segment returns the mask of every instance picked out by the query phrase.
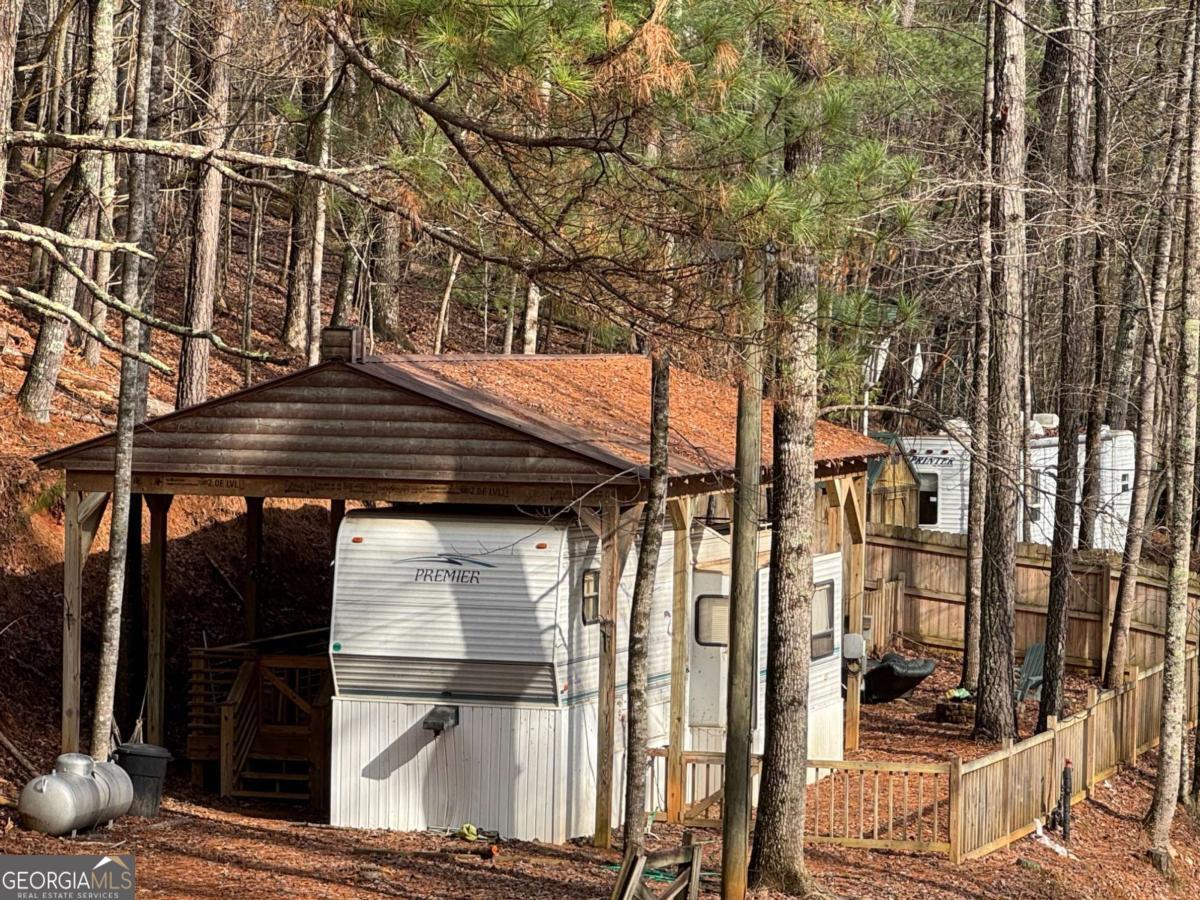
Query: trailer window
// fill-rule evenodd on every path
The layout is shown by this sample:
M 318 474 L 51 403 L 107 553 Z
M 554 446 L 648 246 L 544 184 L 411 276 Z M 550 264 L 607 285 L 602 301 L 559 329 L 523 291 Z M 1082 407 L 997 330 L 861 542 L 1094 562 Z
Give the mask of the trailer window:
M 811 655 L 814 660 L 829 656 L 833 653 L 835 648 L 834 631 L 834 586 L 832 581 L 815 584 L 812 605 L 812 624 Z
M 722 647 L 727 646 L 729 634 L 729 597 L 725 595 L 701 595 L 696 602 L 695 636 L 697 644 L 704 646 L 713 646 Z
M 1122 473 L 1120 480 L 1120 492 L 1126 492 L 1130 491 L 1130 475 L 1127 473 Z
M 582 577 L 582 620 L 585 625 L 597 624 L 600 620 L 599 602 L 600 598 L 600 572 L 598 568 L 585 570 Z
M 938 503 L 939 487 L 937 474 L 919 474 L 918 513 L 918 525 L 936 525 L 938 521 Z

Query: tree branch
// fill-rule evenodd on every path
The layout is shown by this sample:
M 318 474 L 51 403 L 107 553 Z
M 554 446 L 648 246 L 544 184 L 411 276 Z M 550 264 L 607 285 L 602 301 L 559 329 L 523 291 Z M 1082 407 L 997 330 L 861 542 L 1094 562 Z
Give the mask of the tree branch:
M 154 256 L 132 244 L 121 242 L 112 242 L 82 237 L 74 237 L 61 231 L 10 219 L 0 218 L 0 238 L 9 237 L 14 240 L 20 240 L 19 236 L 9 232 L 16 232 L 22 235 L 48 240 L 57 245 L 80 249 L 102 252 L 121 252 L 134 254 L 144 259 L 153 261 Z
M 575 149 L 602 154 L 625 155 L 620 147 L 607 138 L 588 135 L 563 136 L 536 134 L 523 134 L 496 128 L 442 106 L 385 70 L 361 52 L 336 11 L 330 10 L 320 17 L 321 25 L 342 50 L 348 60 L 356 66 L 374 83 L 399 96 L 437 121 L 500 143 L 534 149 Z
M 41 246 L 55 261 L 61 265 L 74 277 L 99 301 L 138 321 L 150 326 L 184 338 L 205 339 L 220 351 L 230 355 L 257 361 L 283 365 L 292 362 L 290 358 L 276 357 L 264 352 L 243 350 L 229 345 L 218 335 L 210 331 L 196 332 L 186 327 L 151 315 L 129 305 L 106 290 L 96 282 L 79 266 L 56 247 L 53 242 L 43 238 L 15 233 L 0 232 L 0 238 Z
M 45 296 L 21 287 L 13 287 L 11 291 L 0 285 L 0 298 L 5 300 L 16 306 L 32 310 L 44 316 L 75 324 L 82 331 L 104 346 L 117 352 L 124 356 L 129 356 L 166 375 L 172 375 L 173 371 L 169 366 L 154 357 L 142 352 L 131 353 L 123 345 L 109 337 L 105 332 L 97 328 L 86 318 L 72 308 L 60 307 Z

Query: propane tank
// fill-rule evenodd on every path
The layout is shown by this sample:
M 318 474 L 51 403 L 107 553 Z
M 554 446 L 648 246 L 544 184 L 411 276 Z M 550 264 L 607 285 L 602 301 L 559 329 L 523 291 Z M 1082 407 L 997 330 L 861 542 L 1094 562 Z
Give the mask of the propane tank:
M 110 821 L 128 810 L 133 796 L 132 784 L 127 773 L 111 762 L 95 762 L 91 756 L 80 753 L 69 753 L 58 756 L 52 774 L 35 777 L 23 788 L 18 805 L 23 825 L 31 829 L 56 836 L 91 828 Z

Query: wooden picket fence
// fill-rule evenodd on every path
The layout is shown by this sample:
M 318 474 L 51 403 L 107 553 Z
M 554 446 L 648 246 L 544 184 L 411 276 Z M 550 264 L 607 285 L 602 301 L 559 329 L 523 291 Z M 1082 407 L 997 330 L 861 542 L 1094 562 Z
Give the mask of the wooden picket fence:
M 1091 690 L 1085 708 L 1042 733 L 970 761 L 809 761 L 805 837 L 808 842 L 849 847 L 943 854 L 955 863 L 984 856 L 1029 835 L 1059 801 L 1063 770 L 1069 763 L 1073 770 L 1072 804 L 1090 796 L 1095 786 L 1159 742 L 1163 664 L 1141 671 L 1131 669 L 1124 684 L 1110 691 Z M 676 818 L 661 814 L 658 818 L 698 827 L 721 825 L 723 754 L 711 751 L 683 753 L 688 788 L 686 805 Z M 1191 651 L 1186 664 L 1189 727 L 1196 724 L 1197 652 Z M 653 784 L 669 754 L 666 747 L 650 750 L 650 771 Z

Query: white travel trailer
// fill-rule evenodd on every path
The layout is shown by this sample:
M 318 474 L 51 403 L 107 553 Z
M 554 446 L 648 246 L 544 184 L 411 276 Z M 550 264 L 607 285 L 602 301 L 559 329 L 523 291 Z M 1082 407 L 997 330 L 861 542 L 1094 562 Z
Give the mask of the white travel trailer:
M 952 427 L 938 434 L 902 438 L 902 443 L 919 481 L 917 527 L 959 533 L 967 531 L 970 465 L 970 434 L 964 427 Z M 1105 427 L 1101 436 L 1100 499 L 1095 546 L 1116 551 L 1123 549 L 1131 497 L 1135 446 L 1132 432 L 1111 430 Z M 1058 436 L 1034 437 L 1030 443 L 1028 483 L 1024 487 L 1025 502 L 1019 513 L 1023 527 L 1025 509 L 1029 509 L 1031 538 L 1034 543 L 1050 544 L 1052 537 L 1058 446 Z M 1084 445 L 1081 437 L 1079 443 L 1079 466 L 1083 465 Z
M 597 701 L 599 682 L 599 547 L 595 535 L 577 524 L 501 514 L 421 515 L 365 510 L 345 517 L 337 538 L 330 650 L 336 692 L 332 701 L 331 820 L 334 825 L 405 830 L 454 827 L 466 822 L 516 838 L 558 842 L 593 833 L 596 791 Z M 689 748 L 703 750 L 724 739 L 725 667 L 723 640 L 728 628 L 728 537 L 699 523 L 691 531 L 694 559 L 689 720 Z M 814 663 L 810 705 L 810 754 L 840 759 L 842 742 L 840 674 L 842 558 L 837 552 L 815 557 L 819 593 L 814 616 Z M 649 679 L 652 746 L 668 743 L 671 663 L 673 540 L 663 540 L 650 619 Z M 623 727 L 628 614 L 635 571 L 636 546 L 623 568 L 618 617 L 618 724 Z M 758 709 L 763 709 L 768 578 L 760 571 Z M 623 729 L 617 727 L 615 783 L 624 778 Z M 621 790 L 614 792 L 613 822 L 622 821 Z M 660 811 L 665 803 L 660 782 L 649 804 Z

